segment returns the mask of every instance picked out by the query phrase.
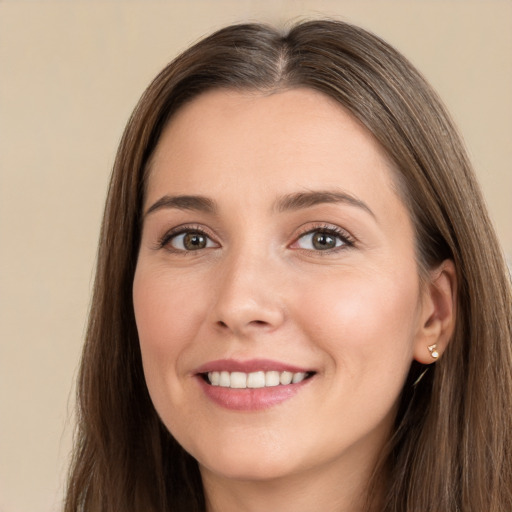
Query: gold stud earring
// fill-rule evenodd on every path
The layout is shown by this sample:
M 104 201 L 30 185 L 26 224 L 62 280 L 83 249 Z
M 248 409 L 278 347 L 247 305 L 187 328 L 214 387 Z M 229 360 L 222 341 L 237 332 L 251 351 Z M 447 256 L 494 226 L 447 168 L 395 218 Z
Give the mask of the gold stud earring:
M 430 353 L 432 358 L 437 359 L 439 356 L 439 354 L 437 350 L 437 344 L 434 344 L 427 347 Z

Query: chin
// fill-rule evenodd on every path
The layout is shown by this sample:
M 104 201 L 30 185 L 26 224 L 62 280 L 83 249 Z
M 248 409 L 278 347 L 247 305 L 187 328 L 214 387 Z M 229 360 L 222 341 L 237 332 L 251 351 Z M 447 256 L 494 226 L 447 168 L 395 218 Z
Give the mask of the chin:
M 216 460 L 204 460 L 198 459 L 199 466 L 202 474 L 208 472 L 229 480 L 248 481 L 264 481 L 275 480 L 292 474 L 298 470 L 290 460 L 289 456 L 284 459 L 275 456 L 276 454 L 261 452 L 257 454 L 253 453 L 241 453 L 236 451 L 233 453 L 225 453 L 214 459 Z

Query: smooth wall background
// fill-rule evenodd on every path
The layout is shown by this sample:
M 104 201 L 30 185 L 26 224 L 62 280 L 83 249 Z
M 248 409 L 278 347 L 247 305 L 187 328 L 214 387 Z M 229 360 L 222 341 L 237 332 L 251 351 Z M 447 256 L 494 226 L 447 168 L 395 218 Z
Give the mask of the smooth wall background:
M 400 49 L 420 68 L 445 100 L 465 138 L 509 262 L 512 255 L 512 5 L 510 0 L 309 1 L 291 0 L 228 1 L 224 0 L 112 1 L 0 1 L 0 512 L 60 511 L 73 427 L 74 385 L 86 321 L 103 202 L 116 147 L 129 114 L 146 85 L 170 59 L 200 37 L 232 21 L 259 20 L 281 24 L 289 20 L 326 15 L 352 21 L 379 34 Z

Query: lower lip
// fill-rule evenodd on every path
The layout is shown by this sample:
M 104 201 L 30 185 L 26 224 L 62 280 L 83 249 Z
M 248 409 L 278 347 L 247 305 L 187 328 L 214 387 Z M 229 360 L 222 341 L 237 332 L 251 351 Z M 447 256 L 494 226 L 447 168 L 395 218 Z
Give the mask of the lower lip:
M 202 377 L 198 376 L 197 379 L 202 389 L 208 398 L 218 405 L 230 410 L 247 411 L 254 411 L 266 409 L 277 405 L 295 396 L 313 377 L 308 378 L 297 384 L 282 385 L 271 387 L 236 389 L 218 386 L 213 386 L 204 381 Z

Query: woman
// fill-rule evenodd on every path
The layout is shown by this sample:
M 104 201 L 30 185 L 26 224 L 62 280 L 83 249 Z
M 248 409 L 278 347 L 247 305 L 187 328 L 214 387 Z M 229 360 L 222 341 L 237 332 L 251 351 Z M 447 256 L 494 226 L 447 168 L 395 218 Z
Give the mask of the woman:
M 126 128 L 114 168 L 102 229 L 94 296 L 79 382 L 79 427 L 65 510 L 69 511 L 319 510 L 326 511 L 504 511 L 512 508 L 512 418 L 511 295 L 509 278 L 475 178 L 456 130 L 436 95 L 404 57 L 373 35 L 342 22 L 313 21 L 297 25 L 286 35 L 261 25 L 231 26 L 202 40 L 165 68 L 145 92 Z

